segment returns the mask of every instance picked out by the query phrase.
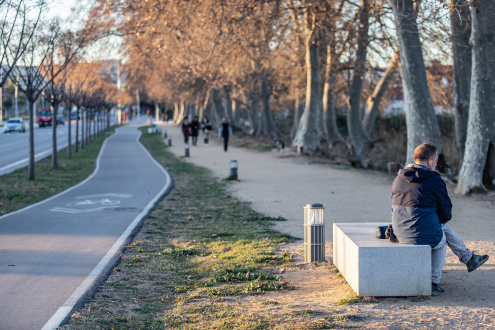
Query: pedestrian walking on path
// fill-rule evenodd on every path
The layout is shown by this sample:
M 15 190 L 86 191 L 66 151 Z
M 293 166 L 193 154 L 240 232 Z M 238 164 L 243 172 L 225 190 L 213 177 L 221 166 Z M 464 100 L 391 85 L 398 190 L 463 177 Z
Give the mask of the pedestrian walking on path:
M 194 116 L 192 121 L 190 125 L 191 126 L 191 130 L 192 142 L 193 146 L 196 146 L 200 127 L 199 119 L 198 116 Z
M 188 117 L 185 117 L 183 121 L 182 128 L 182 133 L 184 137 L 184 141 L 185 145 L 188 145 L 189 136 L 191 135 L 191 127 L 188 120 Z
M 203 116 L 202 125 L 202 127 L 204 135 L 204 145 L 207 146 L 208 146 L 209 142 L 209 135 L 212 128 L 211 124 L 207 116 L 205 116 L 207 115 Z
M 225 117 L 222 120 L 222 124 L 220 125 L 219 132 L 219 136 L 223 138 L 224 144 L 224 151 L 226 152 L 228 148 L 228 144 L 229 138 L 232 133 L 232 129 L 231 129 L 230 125 Z

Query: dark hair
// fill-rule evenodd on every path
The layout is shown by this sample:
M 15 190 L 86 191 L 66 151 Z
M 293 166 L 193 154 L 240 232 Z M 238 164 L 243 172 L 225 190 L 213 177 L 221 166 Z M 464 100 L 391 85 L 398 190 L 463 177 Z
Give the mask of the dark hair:
M 414 160 L 415 162 L 426 161 L 430 158 L 435 156 L 437 152 L 437 147 L 431 143 L 424 143 L 415 148 L 414 153 Z

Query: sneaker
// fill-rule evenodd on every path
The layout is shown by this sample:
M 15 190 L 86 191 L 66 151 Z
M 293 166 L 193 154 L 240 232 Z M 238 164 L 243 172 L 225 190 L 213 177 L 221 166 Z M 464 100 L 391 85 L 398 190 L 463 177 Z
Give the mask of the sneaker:
M 466 265 L 469 273 L 475 270 L 485 263 L 489 258 L 489 256 L 487 255 L 479 255 L 473 254 L 472 258 L 468 261 Z
M 432 283 L 432 296 L 436 296 L 443 295 L 445 293 L 444 289 L 437 284 Z

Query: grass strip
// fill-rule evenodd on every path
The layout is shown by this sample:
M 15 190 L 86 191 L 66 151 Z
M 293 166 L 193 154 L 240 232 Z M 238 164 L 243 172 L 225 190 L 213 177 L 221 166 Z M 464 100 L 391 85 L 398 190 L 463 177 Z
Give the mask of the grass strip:
M 307 328 L 322 329 L 335 327 L 336 315 L 308 310 L 300 312 L 268 310 L 267 304 L 248 303 L 248 298 L 270 291 L 289 292 L 295 288 L 277 275 L 275 271 L 278 267 L 289 267 L 294 257 L 289 253 L 276 254 L 281 243 L 294 240 L 289 236 L 270 229 L 271 221 L 284 221 L 281 217 L 270 219 L 252 210 L 249 205 L 234 198 L 227 192 L 225 180 L 215 180 L 209 170 L 185 162 L 168 152 L 159 134 L 142 134 L 141 141 L 159 163 L 163 164 L 175 179 L 175 188 L 157 207 L 145 221 L 141 230 L 127 249 L 120 262 L 92 300 L 75 313 L 63 329 L 294 329 Z
M 104 133 L 76 153 L 73 150 L 71 159 L 67 159 L 67 149 L 65 148 L 58 152 L 58 169 L 54 171 L 51 167 L 51 156 L 45 158 L 35 163 L 35 180 L 28 180 L 28 167 L 21 168 L 0 177 L 0 216 L 5 214 L 10 213 L 43 200 L 61 192 L 75 185 L 83 180 L 93 172 L 98 154 L 105 139 L 109 136 L 114 133 L 115 127 L 112 127 L 108 132 Z

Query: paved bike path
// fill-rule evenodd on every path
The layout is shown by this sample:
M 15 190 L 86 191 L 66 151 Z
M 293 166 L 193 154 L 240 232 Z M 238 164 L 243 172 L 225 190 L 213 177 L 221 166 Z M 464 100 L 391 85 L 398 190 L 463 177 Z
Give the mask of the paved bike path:
M 116 133 L 105 141 L 97 161 L 97 167 L 90 177 L 78 185 L 56 196 L 16 212 L 0 217 L 0 329 L 53 329 L 66 319 L 77 304 L 91 292 L 111 269 L 118 259 L 120 250 L 125 246 L 130 235 L 137 230 L 143 219 L 158 202 L 173 186 L 173 181 L 169 174 L 158 164 L 138 141 L 140 134 L 136 126 L 118 128 Z

